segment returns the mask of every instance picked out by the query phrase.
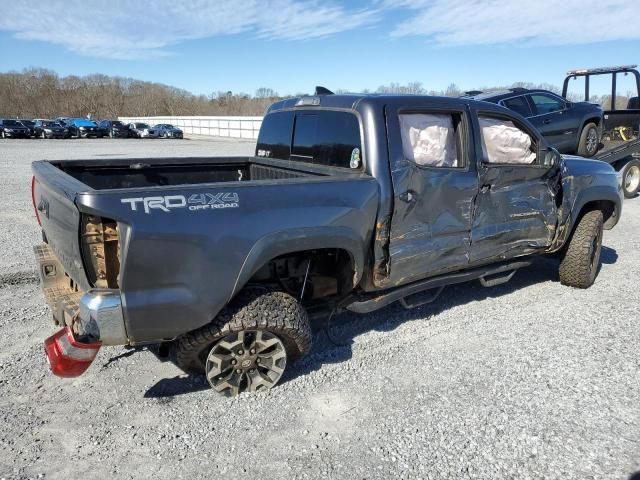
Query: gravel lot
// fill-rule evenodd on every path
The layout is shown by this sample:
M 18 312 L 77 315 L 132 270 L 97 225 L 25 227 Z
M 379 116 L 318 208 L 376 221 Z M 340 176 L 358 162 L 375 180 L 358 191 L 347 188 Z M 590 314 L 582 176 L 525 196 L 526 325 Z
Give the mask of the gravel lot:
M 545 258 L 517 274 L 510 284 L 485 290 L 476 282 L 447 289 L 435 304 L 407 312 L 396 305 L 368 316 L 342 315 L 343 328 L 336 332 L 346 345 L 334 346 L 320 332 L 311 355 L 291 368 L 283 384 L 268 393 L 225 399 L 208 390 L 203 379 L 184 376 L 173 364 L 160 362 L 149 351 L 105 348 L 87 373 L 78 379 L 61 380 L 49 374 L 42 351 L 42 340 L 55 330 L 36 281 L 31 246 L 40 239 L 30 200 L 30 161 L 41 159 L 247 154 L 253 150 L 253 143 L 203 140 L 13 140 L 0 143 L 0 478 L 251 478 L 563 478 L 629 478 L 640 469 L 640 392 L 639 255 L 640 199 L 626 200 L 621 225 L 606 233 L 602 269 L 595 285 L 585 292 L 564 287 L 557 282 L 557 264 Z

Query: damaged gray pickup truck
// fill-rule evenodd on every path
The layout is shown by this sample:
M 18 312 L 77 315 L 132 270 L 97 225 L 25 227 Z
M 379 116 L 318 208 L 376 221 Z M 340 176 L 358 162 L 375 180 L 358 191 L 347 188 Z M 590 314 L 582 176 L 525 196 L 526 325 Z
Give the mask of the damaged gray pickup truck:
M 599 268 L 603 229 L 612 229 L 621 218 L 622 194 L 619 177 L 607 163 L 574 157 L 560 157 L 523 117 L 497 105 L 465 99 L 412 96 L 334 95 L 325 90 L 321 94 L 282 101 L 270 106 L 262 125 L 253 158 L 171 158 L 33 162 L 33 201 L 45 241 L 35 248 L 45 297 L 61 330 L 44 342 L 51 369 L 60 377 L 83 374 L 102 345 L 160 345 L 184 371 L 203 372 L 214 389 L 228 395 L 274 387 L 288 364 L 309 352 L 312 338 L 311 320 L 345 309 L 366 314 L 398 300 L 408 309 L 431 301 L 448 285 L 477 279 L 485 288 L 506 282 L 535 255 L 558 254 L 560 283 L 584 289 L 593 283 Z

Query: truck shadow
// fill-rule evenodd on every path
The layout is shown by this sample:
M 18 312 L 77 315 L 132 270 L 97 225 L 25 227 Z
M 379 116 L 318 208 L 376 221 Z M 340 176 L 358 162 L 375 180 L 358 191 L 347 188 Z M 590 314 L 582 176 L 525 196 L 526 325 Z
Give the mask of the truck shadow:
M 281 384 L 320 369 L 324 365 L 344 362 L 352 358 L 352 346 L 356 337 L 370 331 L 390 332 L 405 322 L 433 317 L 453 307 L 492 298 L 504 296 L 538 283 L 547 282 L 558 282 L 558 259 L 551 257 L 540 257 L 535 259 L 532 265 L 517 273 L 509 283 L 495 287 L 485 288 L 475 281 L 447 287 L 439 298 L 430 304 L 410 310 L 406 310 L 396 303 L 378 311 L 363 315 L 347 312 L 335 316 L 328 325 L 323 321 L 314 323 L 314 346 L 310 354 L 287 368 L 280 382 Z M 148 389 L 144 394 L 144 398 L 153 398 L 163 402 L 171 401 L 174 396 L 207 390 L 209 386 L 204 376 L 184 374 L 162 379 Z M 614 248 L 602 246 L 601 259 L 603 265 L 615 264 L 619 257 Z M 640 480 L 634 477 L 629 480 Z
M 338 363 L 349 360 L 352 356 L 352 346 L 356 337 L 370 331 L 378 331 L 387 332 L 392 331 L 405 322 L 413 320 L 427 319 L 454 307 L 491 298 L 501 297 L 535 284 L 549 281 L 559 283 L 558 274 L 558 259 L 551 257 L 540 257 L 535 259 L 532 265 L 519 271 L 509 283 L 484 289 L 477 280 L 452 286 L 446 288 L 434 302 L 411 310 L 405 310 L 398 302 L 378 311 L 363 315 L 347 312 L 334 317 L 328 325 L 322 322 L 314 325 L 315 341 L 311 354 L 297 362 L 286 371 L 281 381 L 283 383 L 319 369 L 325 364 Z M 616 263 L 618 256 L 614 248 L 603 246 L 601 254 L 602 266 Z

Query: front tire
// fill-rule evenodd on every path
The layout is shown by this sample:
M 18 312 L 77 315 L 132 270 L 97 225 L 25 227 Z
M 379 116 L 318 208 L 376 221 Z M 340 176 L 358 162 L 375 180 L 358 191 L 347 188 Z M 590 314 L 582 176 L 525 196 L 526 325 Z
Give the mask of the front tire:
M 588 288 L 594 283 L 600 264 L 603 230 L 603 215 L 601 210 L 592 210 L 585 213 L 579 220 L 563 253 L 559 269 L 560 282 L 565 285 L 584 289 Z
M 623 191 L 625 198 L 634 198 L 640 189 L 640 161 L 635 159 L 634 159 L 627 162 L 621 170 Z
M 579 144 L 578 149 L 578 155 L 589 158 L 596 154 L 599 144 L 599 138 L 598 129 L 595 123 L 589 123 L 584 126 L 580 136 Z
M 271 388 L 279 381 L 287 363 L 307 354 L 311 348 L 312 334 L 306 311 L 296 299 L 287 293 L 256 287 L 251 287 L 242 291 L 211 323 L 178 338 L 173 344 L 172 359 L 177 366 L 188 372 L 205 373 L 212 388 L 224 395 L 234 396 L 245 391 L 254 391 Z

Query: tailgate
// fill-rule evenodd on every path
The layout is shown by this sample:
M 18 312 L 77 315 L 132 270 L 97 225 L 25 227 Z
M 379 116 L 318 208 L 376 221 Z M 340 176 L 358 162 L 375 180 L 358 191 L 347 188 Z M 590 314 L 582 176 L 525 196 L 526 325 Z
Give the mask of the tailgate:
M 82 264 L 79 237 L 80 214 L 75 204 L 75 199 L 78 192 L 90 190 L 87 186 L 63 172 L 46 161 L 33 162 L 32 167 L 34 175 L 32 188 L 33 202 L 47 243 L 64 268 L 66 273 L 79 285 L 82 290 L 87 291 L 90 287 Z

